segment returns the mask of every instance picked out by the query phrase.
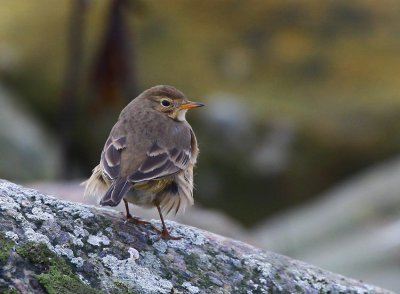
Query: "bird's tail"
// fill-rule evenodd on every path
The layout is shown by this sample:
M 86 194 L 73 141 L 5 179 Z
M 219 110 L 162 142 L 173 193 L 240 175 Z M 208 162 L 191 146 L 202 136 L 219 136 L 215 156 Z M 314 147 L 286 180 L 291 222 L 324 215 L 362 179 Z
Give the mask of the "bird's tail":
M 101 168 L 98 164 L 93 170 L 91 177 L 87 180 L 81 183 L 82 186 L 84 186 L 84 197 L 92 196 L 95 197 L 101 197 L 107 190 L 108 189 L 107 184 L 102 176 Z
M 131 187 L 130 181 L 129 183 L 126 178 L 119 178 L 114 181 L 107 191 L 103 197 L 100 202 L 100 205 L 105 206 L 117 206 L 120 202 L 124 196 L 129 190 Z

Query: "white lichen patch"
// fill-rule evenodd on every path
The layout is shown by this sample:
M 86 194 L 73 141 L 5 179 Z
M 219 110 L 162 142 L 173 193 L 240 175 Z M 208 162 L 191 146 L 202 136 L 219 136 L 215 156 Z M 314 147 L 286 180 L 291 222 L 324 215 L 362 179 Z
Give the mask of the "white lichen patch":
M 175 222 L 171 221 L 166 221 L 167 227 L 171 229 L 173 227 L 173 231 L 172 235 L 176 235 L 182 237 L 182 238 L 178 240 L 174 240 L 164 241 L 163 242 L 166 242 L 168 247 L 174 248 L 176 249 L 185 250 L 193 245 L 202 246 L 207 242 L 207 238 L 205 236 L 203 231 L 199 229 L 188 226 L 183 226 Z M 159 221 L 154 221 L 153 219 L 152 223 L 159 223 Z M 158 246 L 163 246 L 162 243 Z M 155 242 L 160 244 L 161 242 Z
M 130 259 L 134 260 L 134 261 L 138 259 L 139 257 L 139 252 L 134 248 L 130 247 L 128 248 L 128 252 L 130 255 Z
M 245 266 L 250 268 L 255 272 L 259 274 L 259 275 L 255 281 L 252 280 L 248 281 L 248 285 L 253 291 L 257 290 L 263 293 L 268 290 L 267 288 L 266 281 L 271 279 L 273 275 L 273 269 L 272 264 L 264 261 L 259 261 L 263 254 L 254 253 L 248 254 L 243 255 L 242 261 Z M 275 285 L 279 291 L 280 288 L 279 285 Z
M 228 262 L 230 259 L 230 257 L 229 257 L 224 254 L 217 254 L 215 257 L 219 260 L 226 262 Z
M 160 240 L 154 243 L 153 242 L 153 247 L 160 253 L 165 253 L 167 251 L 168 247 L 167 242 L 162 239 L 160 239 Z
M 262 277 L 266 278 L 270 277 L 270 276 L 272 269 L 272 265 L 268 263 L 263 262 L 259 262 L 258 266 L 257 267 L 257 271 L 261 273 Z
M 15 233 L 11 231 L 7 231 L 6 233 L 5 231 L 5 236 L 10 239 L 16 242 L 17 241 L 19 240 L 19 236 Z
M 20 205 L 20 206 L 28 208 L 32 207 L 32 204 L 29 200 L 25 199 L 21 199 L 19 203 Z
M 80 274 L 78 274 L 79 279 L 85 284 L 88 285 L 90 285 L 90 282 L 86 279 Z
M 200 292 L 200 289 L 198 287 L 194 286 L 189 282 L 185 282 L 182 284 L 182 288 L 183 287 L 189 291 L 189 293 L 195 294 Z
M 20 206 L 20 205 L 11 198 L 9 197 L 5 197 L 1 195 L 0 196 L 0 210 L 8 211 L 9 210 L 14 210 L 19 211 L 21 207 Z
M 199 259 L 202 264 L 207 265 L 207 267 L 210 267 L 213 263 L 213 257 L 209 257 L 211 256 L 205 253 L 201 250 L 194 250 L 189 252 L 194 253 L 197 255 Z
M 85 237 L 89 236 L 89 232 L 85 229 L 80 226 L 76 226 L 73 231 L 74 235 L 77 237 Z
M 329 275 L 325 272 L 319 271 L 318 269 L 299 261 L 295 261 L 299 264 L 303 265 L 303 267 L 294 267 L 291 271 L 295 277 L 296 283 L 299 287 L 308 288 L 312 287 L 320 292 L 324 293 L 328 292 L 332 289 L 333 283 L 337 293 L 344 293 L 349 291 L 349 287 L 335 282 L 330 279 Z M 374 287 L 366 284 L 362 285 L 363 286 L 354 285 L 351 287 L 352 293 L 374 293 Z
M 63 202 L 64 205 L 61 211 L 69 214 L 73 216 L 78 217 L 82 219 L 86 219 L 94 217 L 94 215 L 90 210 L 79 204 L 72 203 L 68 202 Z
M 70 260 L 72 260 L 74 258 L 74 254 L 72 250 L 71 249 L 60 245 L 56 245 L 54 248 L 54 251 L 60 256 L 65 256 Z
M 102 234 L 104 233 L 100 232 L 95 236 L 96 235 L 89 235 L 87 242 L 92 245 L 97 246 L 101 246 L 101 244 L 108 246 L 110 243 L 110 241 L 108 237 Z
M 242 264 L 241 260 L 234 258 L 232 258 L 230 259 L 232 263 L 236 268 L 240 269 L 242 265 Z
M 157 256 L 152 253 L 148 251 L 144 251 L 140 252 L 140 259 L 137 263 L 141 264 L 140 265 L 148 268 L 155 272 L 160 273 L 161 273 L 161 270 L 162 266 L 160 260 Z
M 55 207 L 60 204 L 60 200 L 53 196 L 47 195 L 49 196 L 43 199 L 43 203 L 49 206 L 51 206 Z
M 37 197 L 39 198 L 33 202 L 33 205 L 36 207 L 42 205 L 41 197 Z
M 80 257 L 75 257 L 73 258 L 69 261 L 72 261 L 70 262 L 76 265 L 76 267 L 81 268 L 84 264 L 84 259 Z
M 28 214 L 27 212 L 26 217 L 33 220 L 40 220 L 44 221 L 48 220 L 52 220 L 54 219 L 54 215 L 50 213 L 46 212 L 45 212 L 39 207 L 35 206 L 32 210 L 32 213 Z
M 136 264 L 133 260 L 129 258 L 124 260 L 120 260 L 112 255 L 107 255 L 101 259 L 102 263 L 111 271 L 112 281 L 107 281 L 111 283 L 116 280 L 120 283 L 122 283 L 131 289 L 137 290 L 141 293 L 170 293 L 173 286 L 171 282 L 158 276 L 158 273 L 152 272 L 147 268 Z
M 21 213 L 17 212 L 15 212 L 14 216 L 13 214 L 14 219 L 20 223 L 20 225 L 24 230 L 25 232 L 28 228 L 35 229 L 36 227 L 36 225 L 32 222 L 28 221 Z
M 83 243 L 81 238 L 77 238 L 73 237 L 70 239 L 72 239 L 72 243 L 75 245 L 80 246 L 78 247 L 83 247 L 84 245 L 84 243 Z
M 35 232 L 32 228 L 27 228 L 25 231 L 25 235 L 28 241 L 30 241 L 36 243 L 43 243 L 52 251 L 54 251 L 54 248 L 50 242 L 49 238 L 47 236 L 40 233 Z

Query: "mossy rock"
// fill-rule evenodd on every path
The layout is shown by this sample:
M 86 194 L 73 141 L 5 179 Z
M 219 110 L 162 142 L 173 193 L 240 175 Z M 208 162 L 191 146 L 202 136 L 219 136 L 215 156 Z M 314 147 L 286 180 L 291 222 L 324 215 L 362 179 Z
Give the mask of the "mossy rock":
M 206 293 L 338 293 L 342 291 L 349 293 L 376 293 L 387 294 L 391 292 L 353 280 L 271 252 L 266 252 L 243 243 L 191 227 L 172 222 L 167 222 L 168 226 L 174 228 L 174 234 L 182 236 L 180 240 L 160 240 L 151 225 L 136 225 L 125 221 L 117 212 L 96 208 L 59 200 L 5 181 L 0 181 L 0 251 L 1 255 L 0 282 L 0 293 L 59 293 L 128 293 L 133 294 Z M 159 226 L 160 222 L 152 221 L 153 225 Z

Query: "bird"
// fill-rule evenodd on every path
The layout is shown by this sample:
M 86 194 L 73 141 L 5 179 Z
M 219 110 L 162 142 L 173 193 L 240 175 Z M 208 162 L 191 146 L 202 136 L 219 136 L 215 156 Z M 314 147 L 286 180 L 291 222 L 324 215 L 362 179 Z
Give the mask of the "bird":
M 121 112 L 106 141 L 102 151 L 99 164 L 94 168 L 89 179 L 82 183 L 85 187 L 84 196 L 101 196 L 100 205 L 105 206 L 116 206 L 124 200 L 127 220 L 132 220 L 139 224 L 148 223 L 132 216 L 129 211 L 128 203 L 147 208 L 157 207 L 162 225 L 162 230 L 156 229 L 162 238 L 168 240 L 181 238 L 172 236 L 165 225 L 163 213 L 177 212 L 194 203 L 193 194 L 193 170 L 196 164 L 199 151 L 197 140 L 194 131 L 186 119 L 187 110 L 204 106 L 204 104 L 188 100 L 184 94 L 173 86 L 165 85 L 158 85 L 144 91 L 129 103 Z

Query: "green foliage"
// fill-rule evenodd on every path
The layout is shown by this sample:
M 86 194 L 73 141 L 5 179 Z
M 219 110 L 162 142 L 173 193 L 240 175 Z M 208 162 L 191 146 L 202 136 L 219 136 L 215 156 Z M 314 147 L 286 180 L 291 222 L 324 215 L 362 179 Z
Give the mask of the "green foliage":
M 75 273 L 74 275 L 72 268 L 65 260 L 49 250 L 45 244 L 41 243 L 28 242 L 16 248 L 16 251 L 20 256 L 25 258 L 38 267 L 43 272 L 38 275 L 38 282 L 46 289 L 49 294 L 67 293 L 74 294 L 98 294 L 103 293 L 83 283 Z
M 10 288 L 8 289 L 1 293 L 6 294 L 20 294 L 20 292 L 14 288 Z

